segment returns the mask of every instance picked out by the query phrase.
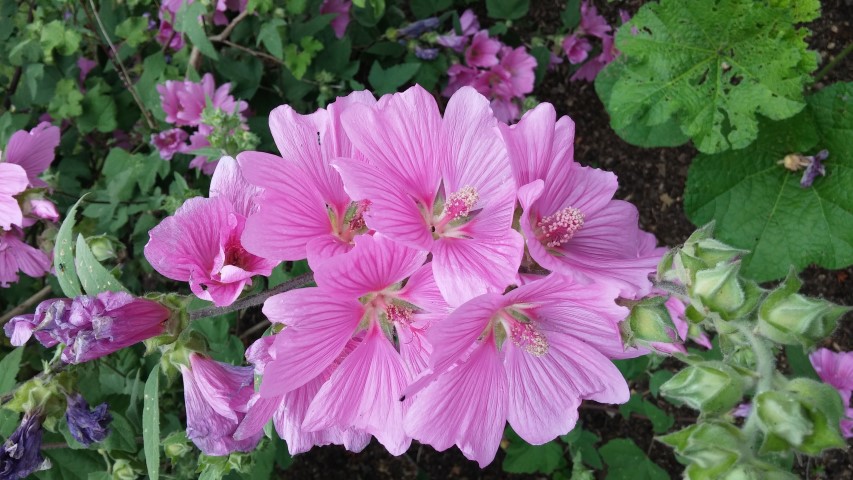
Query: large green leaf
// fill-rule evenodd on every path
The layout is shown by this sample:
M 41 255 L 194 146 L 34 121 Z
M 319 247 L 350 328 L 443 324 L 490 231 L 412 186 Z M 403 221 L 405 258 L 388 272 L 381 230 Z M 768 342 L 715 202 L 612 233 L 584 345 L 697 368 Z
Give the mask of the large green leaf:
M 527 443 L 510 428 L 506 431 L 509 444 L 503 464 L 504 471 L 512 473 L 533 473 L 537 472 L 550 473 L 557 469 L 563 459 L 563 448 L 556 440 L 540 445 L 532 445 Z
M 489 17 L 498 19 L 515 20 L 521 18 L 527 14 L 530 4 L 530 0 L 486 0 L 486 4 L 487 12 Z
M 78 235 L 76 246 L 75 265 L 79 279 L 83 288 L 88 295 L 95 295 L 107 291 L 119 292 L 117 291 L 128 291 L 107 269 L 98 262 L 82 235 Z
M 368 80 L 373 87 L 375 95 L 381 95 L 395 92 L 400 87 L 410 80 L 421 67 L 421 63 L 405 63 L 393 66 L 387 69 L 383 69 L 379 62 L 375 60 L 369 73 Z
M 607 480 L 664 480 L 669 478 L 668 473 L 650 460 L 642 450 L 631 439 L 614 439 L 599 449 L 600 453 L 608 467 Z
M 780 122 L 763 122 L 759 139 L 746 149 L 711 156 L 699 155 L 690 167 L 685 198 L 685 210 L 690 220 L 699 226 L 716 219 L 716 234 L 721 241 L 753 252 L 743 259 L 743 273 L 758 281 L 765 281 L 785 277 L 791 264 L 801 269 L 812 263 L 831 269 L 843 268 L 853 263 L 853 82 L 833 85 L 809 97 L 807 110 L 791 119 Z M 801 172 L 790 172 L 777 162 L 792 153 L 812 154 L 823 149 L 829 150 L 829 157 L 825 162 L 826 176 L 817 178 L 810 188 L 800 187 Z
M 144 387 L 142 423 L 143 427 L 143 444 L 146 464 L 148 475 L 151 480 L 158 480 L 159 476 L 160 462 L 160 422 L 159 399 L 159 365 L 155 365 L 149 375 Z
M 692 139 L 700 151 L 710 153 L 746 147 L 756 139 L 758 132 L 758 114 L 777 120 L 792 117 L 804 107 L 803 90 L 817 64 L 816 54 L 806 49 L 806 30 L 796 28 L 795 24 L 818 17 L 818 0 L 802 0 L 794 9 L 784 1 L 773 2 L 736 0 L 662 0 L 658 3 L 648 3 L 616 34 L 616 45 L 626 58 L 625 68 L 613 86 L 609 101 L 605 102 L 617 132 L 622 132 L 633 124 L 656 127 L 675 120 L 683 132 Z
M 56 276 L 62 290 L 66 296 L 71 298 L 82 295 L 80 283 L 78 279 L 74 258 L 74 245 L 72 233 L 76 220 L 75 218 L 77 210 L 85 195 L 84 194 L 69 210 L 66 217 L 63 221 L 57 235 L 54 250 L 54 258 L 53 263 Z
M 218 59 L 217 53 L 212 43 L 208 38 L 199 17 L 206 13 L 206 8 L 204 2 L 195 2 L 193 3 L 184 3 L 177 13 L 174 26 L 176 31 L 186 33 L 193 46 L 198 48 L 201 53 L 214 60 Z
M 20 369 L 20 365 L 23 352 L 23 347 L 19 347 L 4 356 L 0 362 L 0 394 L 4 394 L 10 391 L 15 385 L 17 381 L 17 375 Z

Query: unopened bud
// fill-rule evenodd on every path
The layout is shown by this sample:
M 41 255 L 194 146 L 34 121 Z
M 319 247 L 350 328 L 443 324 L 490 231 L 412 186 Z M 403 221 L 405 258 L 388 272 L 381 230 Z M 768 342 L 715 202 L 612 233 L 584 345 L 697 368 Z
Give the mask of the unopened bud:
M 812 347 L 819 341 L 831 334 L 835 328 L 840 317 L 850 311 L 851 307 L 839 306 L 825 300 L 806 297 L 797 293 L 801 285 L 801 281 L 792 273 L 777 289 L 770 293 L 759 309 L 758 322 L 759 332 L 764 336 L 782 344 L 801 344 L 806 347 Z
M 744 442 L 742 432 L 734 426 L 728 423 L 710 421 L 692 425 L 674 433 L 659 438 L 660 441 L 674 448 L 677 454 L 689 460 L 690 464 L 685 471 L 685 478 L 717 478 L 731 469 L 741 458 L 742 446 Z
M 713 268 L 696 272 L 694 283 L 691 287 L 691 296 L 698 297 L 706 308 L 725 316 L 738 310 L 746 301 L 746 295 L 738 276 L 740 266 L 737 262 L 728 264 L 721 264 Z
M 636 343 L 647 344 L 651 342 L 672 343 L 677 339 L 676 329 L 672 319 L 665 305 L 667 297 L 660 296 L 647 298 L 634 305 L 628 318 L 622 325 L 627 325 L 625 343 Z
M 724 412 L 729 410 L 743 398 L 744 382 L 736 370 L 720 362 L 704 362 L 687 367 L 661 386 L 660 392 L 669 399 L 677 401 L 702 412 L 711 414 Z
M 96 259 L 100 262 L 116 258 L 117 245 L 122 245 L 115 239 L 105 235 L 99 235 L 86 238 L 86 241 Z
M 133 467 L 129 461 L 124 459 L 120 459 L 115 461 L 112 468 L 112 480 L 133 480 L 138 478 L 139 472 L 135 469 Z
M 712 238 L 709 238 L 698 241 L 695 245 L 694 256 L 703 261 L 710 267 L 715 266 L 722 262 L 727 263 L 733 261 L 749 252 L 745 250 L 734 248 L 719 241 Z
M 813 423 L 808 419 L 808 414 L 799 401 L 791 396 L 779 391 L 766 391 L 756 396 L 754 402 L 761 429 L 769 436 L 779 437 L 790 445 L 795 447 L 801 445 L 806 437 L 813 433 Z

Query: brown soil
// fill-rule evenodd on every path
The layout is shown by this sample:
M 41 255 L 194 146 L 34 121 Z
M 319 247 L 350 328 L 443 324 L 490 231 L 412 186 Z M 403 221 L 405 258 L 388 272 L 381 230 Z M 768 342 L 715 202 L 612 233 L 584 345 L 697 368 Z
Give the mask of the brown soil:
M 695 228 L 685 216 L 682 203 L 688 167 L 696 152 L 691 146 L 665 149 L 643 149 L 626 144 L 609 127 L 609 118 L 590 83 L 569 81 L 568 67 L 564 64 L 549 74 L 534 93 L 540 101 L 553 103 L 559 115 L 570 115 L 576 124 L 575 157 L 579 162 L 615 172 L 621 181 L 617 197 L 633 202 L 639 209 L 641 227 L 656 234 L 660 244 L 672 246 L 682 243 Z M 363 453 L 353 454 L 339 447 L 318 448 L 297 457 L 284 476 L 295 479 L 378 479 L 425 478 L 444 479 L 549 478 L 544 475 L 513 475 L 502 472 L 503 451 L 499 451 L 496 460 L 483 470 L 463 457 L 456 448 L 440 453 L 428 446 L 414 444 L 406 455 L 393 457 L 374 441 Z M 646 419 L 635 418 L 625 421 L 619 414 L 585 407 L 581 412 L 583 427 L 596 433 L 605 442 L 614 438 L 630 438 L 674 478 L 680 477 L 683 468 L 676 460 L 671 449 L 653 440 L 651 425 Z M 853 40 L 851 6 L 842 0 L 823 1 L 823 17 L 807 26 L 814 32 L 808 42 L 821 54 L 823 66 Z M 810 266 L 801 275 L 805 282 L 805 293 L 822 297 L 841 304 L 853 305 L 853 267 L 837 272 Z M 800 461 L 794 470 L 801 476 L 810 478 L 853 479 L 853 450 L 829 452 L 820 458 Z M 559 13 L 565 4 L 565 0 L 538 0 L 533 3 L 529 17 L 520 22 L 520 27 L 543 34 L 555 34 L 560 27 Z M 845 322 L 825 344 L 839 352 L 853 350 L 853 315 L 848 315 Z M 634 14 L 644 1 L 632 0 L 611 3 L 600 0 L 594 2 L 613 25 L 618 23 L 618 7 Z M 853 80 L 853 55 L 837 66 L 816 88 L 833 82 Z M 661 401 L 658 405 L 677 416 L 691 417 L 695 412 L 676 409 Z M 631 385 L 642 391 L 645 385 Z

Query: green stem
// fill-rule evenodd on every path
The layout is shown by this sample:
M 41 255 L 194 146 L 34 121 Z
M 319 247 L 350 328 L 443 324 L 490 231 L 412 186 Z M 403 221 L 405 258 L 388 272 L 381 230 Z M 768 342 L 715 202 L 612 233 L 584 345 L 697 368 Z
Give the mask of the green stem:
M 852 52 L 853 52 L 853 42 L 851 42 L 837 55 L 825 66 L 815 75 L 814 80 L 815 83 L 819 82 L 822 79 Z
M 220 307 L 208 307 L 188 312 L 190 320 L 195 320 L 215 316 L 223 315 L 231 312 L 245 309 L 263 304 L 265 300 L 274 295 L 294 289 L 303 287 L 313 282 L 313 273 L 310 272 L 294 278 L 273 288 L 239 300 L 228 306 Z

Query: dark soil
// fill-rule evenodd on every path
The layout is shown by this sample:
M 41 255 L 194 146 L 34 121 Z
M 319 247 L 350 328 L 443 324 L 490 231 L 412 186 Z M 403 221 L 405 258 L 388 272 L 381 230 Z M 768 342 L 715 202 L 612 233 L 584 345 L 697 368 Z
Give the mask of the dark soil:
M 639 209 L 641 226 L 656 235 L 661 244 L 672 246 L 682 243 L 695 228 L 685 216 L 682 203 L 688 167 L 696 152 L 692 146 L 664 149 L 643 149 L 626 144 L 609 128 L 609 118 L 590 83 L 569 81 L 568 67 L 564 64 L 548 75 L 534 93 L 540 101 L 554 104 L 559 115 L 568 115 L 576 122 L 575 157 L 579 162 L 615 172 L 621 181 L 617 197 L 634 203 Z M 374 441 L 365 451 L 355 455 L 339 447 L 317 448 L 296 458 L 285 478 L 334 480 L 423 478 L 444 479 L 548 478 L 544 475 L 515 475 L 504 473 L 501 467 L 504 454 L 501 450 L 494 462 L 482 471 L 475 463 L 465 459 L 456 448 L 440 453 L 428 446 L 414 444 L 406 455 L 393 457 Z M 602 439 L 601 445 L 614 438 L 630 438 L 674 478 L 680 477 L 683 469 L 669 448 L 653 440 L 654 435 L 649 420 L 634 417 L 627 421 L 612 409 L 592 405 L 582 407 L 580 419 L 585 429 L 593 431 Z M 823 17 L 807 26 L 814 33 L 809 39 L 812 48 L 820 53 L 822 67 L 853 40 L 853 8 L 843 0 L 823 1 Z M 840 304 L 853 305 L 853 267 L 837 272 L 810 266 L 801 275 L 805 282 L 804 293 L 822 297 Z M 800 461 L 794 470 L 802 477 L 853 480 L 853 449 L 847 451 L 833 451 L 820 458 Z M 565 4 L 565 0 L 539 0 L 532 2 L 530 16 L 522 21 L 521 27 L 542 34 L 557 34 L 561 24 L 559 14 Z M 826 346 L 836 351 L 853 351 L 853 315 L 849 315 L 834 335 L 826 341 Z M 611 3 L 600 0 L 594 2 L 613 25 L 618 23 L 618 7 L 634 14 L 644 2 L 635 0 Z M 853 80 L 853 55 L 841 62 L 815 87 L 819 88 L 832 82 Z M 661 401 L 659 405 L 680 419 L 675 428 L 696 413 L 689 410 L 674 408 Z M 636 391 L 645 391 L 645 385 L 631 385 Z

